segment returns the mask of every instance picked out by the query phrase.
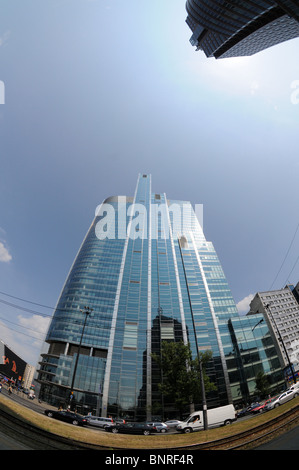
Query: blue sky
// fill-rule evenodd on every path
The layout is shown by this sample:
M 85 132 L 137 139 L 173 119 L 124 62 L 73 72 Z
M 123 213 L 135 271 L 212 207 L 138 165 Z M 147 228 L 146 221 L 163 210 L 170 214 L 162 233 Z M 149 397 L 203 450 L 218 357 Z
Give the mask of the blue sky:
M 170 199 L 190 200 L 194 204 L 203 204 L 205 235 L 214 245 L 222 264 L 236 303 L 257 292 L 299 282 L 299 261 L 296 265 L 299 247 L 298 214 L 298 161 L 299 89 L 298 39 L 281 44 L 251 57 L 234 59 L 210 60 L 189 45 L 191 33 L 185 22 L 185 0 L 129 0 L 2 0 L 0 8 L 0 82 L 5 85 L 5 102 L 0 108 L 0 338 L 27 361 L 35 365 L 52 309 L 42 306 L 54 307 L 70 267 L 99 203 L 108 196 L 118 194 L 133 195 L 139 172 L 152 174 L 152 185 L 155 192 L 165 192 Z M 293 239 L 292 244 L 282 268 L 282 263 Z

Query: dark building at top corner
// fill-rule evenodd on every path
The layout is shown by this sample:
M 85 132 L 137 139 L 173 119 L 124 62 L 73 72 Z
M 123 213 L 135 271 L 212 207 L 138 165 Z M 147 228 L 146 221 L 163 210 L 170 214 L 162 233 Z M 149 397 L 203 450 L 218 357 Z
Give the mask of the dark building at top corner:
M 207 57 L 226 58 L 245 56 L 249 56 L 285 41 L 299 37 L 299 0 L 252 0 L 248 1 L 238 0 L 187 0 L 186 9 L 188 14 L 186 21 L 193 33 L 190 39 L 191 45 L 204 52 Z

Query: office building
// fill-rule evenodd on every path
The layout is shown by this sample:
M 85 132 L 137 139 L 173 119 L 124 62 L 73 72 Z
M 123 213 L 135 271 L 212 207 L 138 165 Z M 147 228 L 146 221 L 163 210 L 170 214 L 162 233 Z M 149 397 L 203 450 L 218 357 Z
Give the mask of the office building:
M 66 400 L 84 414 L 90 411 L 95 414 L 118 416 L 136 420 L 149 419 L 152 415 L 175 416 L 177 412 L 171 403 L 165 403 L 159 387 L 161 373 L 152 357 L 152 353 L 160 354 L 162 341 L 182 341 L 190 346 L 194 359 L 199 352 L 211 351 L 212 357 L 206 368 L 207 373 L 217 390 L 207 396 L 208 408 L 243 401 L 254 395 L 255 374 L 258 369 L 268 374 L 272 387 L 276 387 L 280 380 L 276 365 L 268 362 L 277 360 L 267 325 L 260 322 L 262 316 L 241 320 L 220 263 L 212 243 L 206 240 L 200 222 L 200 212 L 187 201 L 170 200 L 165 195 L 152 192 L 150 175 L 140 174 L 134 197 L 120 196 L 109 197 L 97 208 L 95 217 L 74 261 L 61 293 L 46 338 L 45 349 L 41 355 L 38 373 L 40 388 L 40 399 L 58 406 Z M 195 407 L 200 407 L 202 403 L 194 403 Z M 242 347 L 235 348 L 240 340 Z
M 299 303 L 299 282 L 295 285 L 297 286 L 292 286 L 291 289 L 298 303 Z
M 230 0 L 226 1 L 222 0 L 187 0 L 186 9 L 188 14 L 186 21 L 193 33 L 190 39 L 191 45 L 204 52 L 207 57 L 226 58 L 252 55 L 265 49 L 285 41 L 299 37 L 299 0 L 254 0 L 250 1 Z
M 289 380 L 292 381 L 293 379 L 290 369 L 290 363 L 292 363 L 295 372 L 299 372 L 299 305 L 294 294 L 294 286 L 288 285 L 284 288 L 272 291 L 258 292 L 250 303 L 250 311 L 248 315 L 257 313 L 262 313 L 267 321 L 276 344 L 282 366 L 286 373 Z
M 286 387 L 286 383 L 279 358 L 276 344 L 272 337 L 270 329 L 262 313 L 249 316 L 234 317 L 220 325 L 220 331 L 225 355 L 229 378 L 232 397 L 234 405 L 238 407 L 245 404 L 260 400 L 271 395 L 273 396 L 280 392 Z M 257 377 L 261 374 L 267 379 L 268 387 L 266 395 L 261 395 L 261 393 L 257 388 Z
M 34 381 L 35 367 L 29 364 L 27 364 L 25 370 L 22 384 L 23 388 L 28 390 L 34 387 Z

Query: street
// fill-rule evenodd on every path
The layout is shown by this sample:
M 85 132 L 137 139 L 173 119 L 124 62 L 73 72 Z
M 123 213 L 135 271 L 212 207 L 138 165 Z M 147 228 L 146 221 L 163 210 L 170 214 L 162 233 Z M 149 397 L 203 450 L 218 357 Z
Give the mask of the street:
M 299 450 L 299 426 L 297 426 L 297 427 L 285 433 L 269 442 L 258 447 L 254 450 Z
M 0 423 L 0 450 L 31 450 L 31 449 L 23 444 L 18 442 L 13 438 L 5 434 L 5 429 L 2 429 L 1 420 Z
M 272 440 L 268 443 L 261 445 L 253 450 L 299 450 L 299 425 L 297 427 Z M 20 392 L 13 392 L 10 396 L 7 391 L 3 386 L 2 390 L 2 394 L 22 405 L 27 407 L 35 411 L 43 414 L 46 408 L 50 408 L 57 409 L 44 403 L 39 403 L 37 399 L 31 400 L 24 394 Z M 0 450 L 30 450 L 30 448 L 21 443 L 16 442 L 13 438 L 5 435 L 5 430 L 0 420 Z M 238 420 L 241 420 L 249 419 L 255 415 L 249 415 Z M 90 428 L 105 432 L 103 429 L 97 428 L 90 426 Z M 1 400 L 1 393 L 0 398 Z
M 6 396 L 20 404 L 20 405 L 25 406 L 37 412 L 43 413 L 45 408 L 50 408 L 57 409 L 53 407 L 52 406 L 41 403 L 39 403 L 37 399 L 32 400 L 27 397 L 29 396 L 25 394 L 22 392 L 15 392 L 14 390 L 10 396 L 9 394 L 5 387 L 2 387 L 2 394 Z

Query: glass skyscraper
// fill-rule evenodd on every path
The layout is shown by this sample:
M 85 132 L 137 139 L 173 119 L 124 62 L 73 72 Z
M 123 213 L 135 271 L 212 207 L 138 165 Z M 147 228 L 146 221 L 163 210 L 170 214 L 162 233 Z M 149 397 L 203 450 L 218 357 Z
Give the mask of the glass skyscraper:
M 207 57 L 223 58 L 243 56 L 249 56 L 272 46 L 291 39 L 299 37 L 299 0 L 293 0 L 210 0 L 187 0 L 186 7 L 188 15 L 186 21 L 193 33 L 189 42 L 199 50 L 203 50 Z
M 281 372 L 272 340 L 262 315 L 241 319 L 212 243 L 206 240 L 198 216 L 200 205 L 194 210 L 189 201 L 168 200 L 166 195 L 152 192 L 150 175 L 139 174 L 134 197 L 116 196 L 108 198 L 98 207 L 93 221 L 74 261 L 60 295 L 46 339 L 46 350 L 41 354 L 38 376 L 41 399 L 55 405 L 67 401 L 75 405 L 80 412 L 125 417 L 133 419 L 149 419 L 156 409 L 161 416 L 175 416 L 176 410 L 170 406 L 165 411 L 159 385 L 161 374 L 152 358 L 152 353 L 160 353 L 162 341 L 182 341 L 189 344 L 194 358 L 198 352 L 211 351 L 212 357 L 206 368 L 209 378 L 216 386 L 216 390 L 207 396 L 208 408 L 231 403 L 240 403 L 254 396 L 255 376 L 259 370 L 269 375 L 272 388 L 281 382 Z M 87 315 L 87 306 L 93 311 Z

